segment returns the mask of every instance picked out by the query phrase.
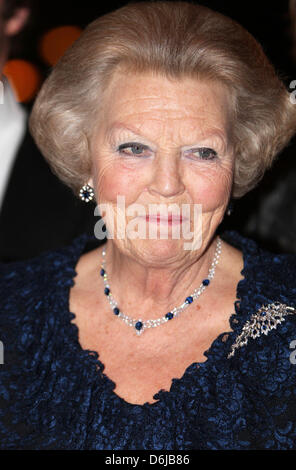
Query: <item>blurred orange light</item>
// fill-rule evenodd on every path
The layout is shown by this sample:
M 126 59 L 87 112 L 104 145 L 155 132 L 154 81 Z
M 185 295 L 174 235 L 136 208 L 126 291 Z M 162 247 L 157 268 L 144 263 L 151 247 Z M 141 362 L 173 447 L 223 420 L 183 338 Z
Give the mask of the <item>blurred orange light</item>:
M 37 92 L 40 86 L 41 82 L 41 75 L 37 67 L 33 64 L 27 61 L 19 59 L 15 59 L 7 61 L 4 67 L 3 72 L 9 81 L 14 91 L 15 95 L 17 101 L 22 102 L 28 102 L 33 99 Z
M 40 52 L 41 56 L 46 63 L 52 66 L 55 65 L 60 58 L 72 44 L 82 33 L 82 29 L 76 26 L 63 26 L 55 28 L 45 33 L 41 39 L 40 44 Z

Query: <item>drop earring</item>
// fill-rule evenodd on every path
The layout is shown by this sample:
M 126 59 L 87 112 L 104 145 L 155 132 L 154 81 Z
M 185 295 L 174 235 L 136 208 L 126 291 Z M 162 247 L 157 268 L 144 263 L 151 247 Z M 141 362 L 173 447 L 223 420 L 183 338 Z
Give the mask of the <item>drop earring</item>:
M 81 200 L 87 203 L 93 200 L 94 198 L 94 191 L 92 187 L 88 184 L 86 184 L 80 189 L 79 196 Z
M 233 210 L 233 203 L 234 202 L 230 201 L 227 208 L 226 212 L 227 216 L 230 216 L 232 214 Z

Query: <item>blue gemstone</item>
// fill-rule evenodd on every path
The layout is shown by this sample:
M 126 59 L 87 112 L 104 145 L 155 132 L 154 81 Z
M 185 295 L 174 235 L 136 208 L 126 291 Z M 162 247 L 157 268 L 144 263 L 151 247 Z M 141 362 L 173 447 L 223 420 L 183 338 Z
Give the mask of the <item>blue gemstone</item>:
M 109 295 L 110 291 L 110 290 L 107 286 L 104 290 L 105 295 Z
M 135 328 L 138 330 L 141 330 L 143 326 L 143 323 L 140 321 L 139 321 L 135 324 Z
M 191 304 L 193 302 L 193 298 L 190 296 L 188 297 L 187 297 L 185 301 L 187 304 Z
M 210 280 L 208 279 L 204 279 L 202 282 L 202 283 L 204 286 L 208 286 L 210 282 Z
M 85 198 L 89 198 L 90 195 L 88 191 L 84 191 L 83 195 L 84 195 Z
M 121 312 L 120 311 L 116 306 L 113 310 L 114 314 L 117 315 Z
M 100 274 L 102 276 L 104 276 L 105 272 L 105 270 L 103 269 L 101 269 Z
M 166 313 L 165 317 L 169 320 L 173 318 L 174 316 L 172 312 L 167 312 L 169 313 Z

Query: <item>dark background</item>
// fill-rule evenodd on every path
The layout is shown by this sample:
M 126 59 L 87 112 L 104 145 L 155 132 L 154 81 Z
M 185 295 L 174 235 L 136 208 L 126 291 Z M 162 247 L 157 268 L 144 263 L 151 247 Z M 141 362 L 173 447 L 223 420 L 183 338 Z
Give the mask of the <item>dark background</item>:
M 272 170 L 268 171 L 258 187 L 240 200 L 235 200 L 233 214 L 225 219 L 222 228 L 238 230 L 245 235 L 263 243 L 265 247 L 277 252 L 296 251 L 295 233 L 296 229 L 296 182 L 295 140 L 285 149 L 277 160 Z M 296 61 L 292 55 L 293 44 L 291 33 L 292 29 L 289 13 L 289 1 L 238 1 L 228 0 L 222 1 L 207 0 L 198 2 L 222 13 L 236 20 L 252 33 L 260 43 L 288 88 L 290 82 L 296 78 Z M 38 49 L 40 39 L 45 32 L 56 26 L 67 25 L 76 25 L 83 28 L 90 22 L 99 16 L 129 3 L 124 1 L 63 0 L 46 0 L 40 1 L 32 0 L 33 14 L 29 26 L 15 46 L 11 56 L 29 60 L 36 64 L 41 71 L 44 79 L 51 69 L 43 62 Z M 277 190 L 279 195 L 275 205 L 265 210 L 265 197 L 273 197 Z M 276 189 L 280 182 L 287 180 L 287 184 L 282 185 L 281 189 Z M 25 105 L 30 109 L 31 103 Z M 276 211 L 272 215 L 269 210 Z

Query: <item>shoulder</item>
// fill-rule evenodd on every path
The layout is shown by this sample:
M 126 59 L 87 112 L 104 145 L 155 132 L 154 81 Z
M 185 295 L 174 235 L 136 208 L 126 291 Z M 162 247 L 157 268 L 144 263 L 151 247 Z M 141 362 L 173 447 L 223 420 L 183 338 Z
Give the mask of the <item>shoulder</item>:
M 236 248 L 242 251 L 244 262 L 244 268 L 242 274 L 248 277 L 248 285 L 254 291 L 259 291 L 268 298 L 284 302 L 296 303 L 296 285 L 295 281 L 296 275 L 296 254 L 278 254 L 270 252 L 254 241 L 241 235 L 234 231 L 229 231 L 222 234 L 221 238 Z
M 231 323 L 235 333 L 233 339 L 234 351 L 231 344 L 229 351 L 234 353 L 231 359 L 241 370 L 242 375 L 250 377 L 255 387 L 254 377 L 256 382 L 266 397 L 278 383 L 283 388 L 293 388 L 296 378 L 296 367 L 291 361 L 289 356 L 293 357 L 293 342 L 296 338 L 296 289 L 295 278 L 296 255 L 290 254 L 275 254 L 266 250 L 253 241 L 234 232 L 228 232 L 225 237 L 228 243 L 232 244 L 243 252 L 244 266 L 242 273 L 244 277 L 240 282 L 237 288 L 236 314 L 232 318 Z M 281 377 L 286 377 L 282 383 Z
M 67 275 L 67 273 L 72 272 L 75 265 L 87 240 L 87 235 L 82 235 L 74 240 L 72 244 L 53 251 L 47 251 L 40 255 L 31 259 L 24 261 L 20 261 L 9 263 L 0 263 L 0 295 L 6 296 L 12 291 L 17 296 L 25 296 L 31 292 L 37 291 L 41 288 L 46 287 L 50 287 L 50 281 L 57 281 Z
M 0 264 L 0 302 L 1 306 L 0 315 L 0 328 L 2 337 L 5 332 L 15 331 L 19 326 L 30 323 L 35 323 L 40 320 L 42 313 L 48 314 L 51 310 L 53 303 L 58 303 L 61 296 L 64 295 L 65 287 L 72 285 L 75 274 L 75 265 L 86 242 L 87 237 L 83 235 L 75 239 L 71 245 L 58 250 L 46 252 L 35 258 L 25 261 L 4 264 Z

